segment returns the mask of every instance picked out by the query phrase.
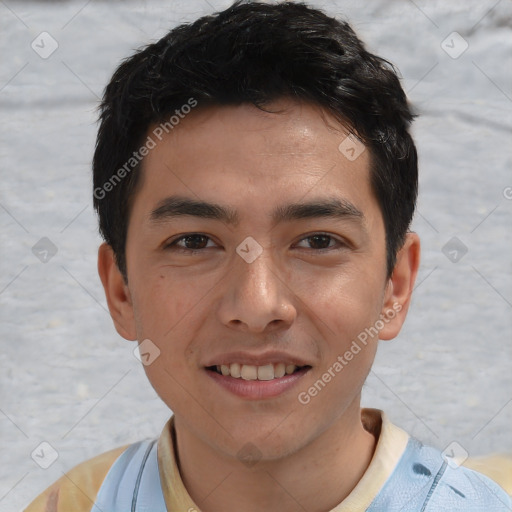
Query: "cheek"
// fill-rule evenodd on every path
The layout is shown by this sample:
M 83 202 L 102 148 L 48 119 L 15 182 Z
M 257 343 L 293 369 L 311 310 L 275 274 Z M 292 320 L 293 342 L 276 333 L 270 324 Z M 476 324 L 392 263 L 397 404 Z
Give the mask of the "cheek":
M 332 282 L 329 291 L 321 293 L 312 304 L 319 319 L 316 324 L 321 331 L 324 349 L 321 363 L 316 378 L 328 384 L 318 403 L 328 408 L 334 401 L 340 404 L 345 400 L 348 404 L 358 394 L 371 368 L 378 345 L 378 330 L 374 327 L 380 315 L 380 303 L 378 289 L 373 283 L 340 279 Z M 338 413 L 333 411 L 333 416 Z
M 194 335 L 197 315 L 201 314 L 200 305 L 193 286 L 172 285 L 172 280 L 158 273 L 154 279 L 141 283 L 134 306 L 137 322 L 137 332 L 140 339 L 149 339 L 158 347 L 159 355 L 151 364 L 144 366 L 144 370 L 152 386 L 163 401 L 173 410 L 183 406 L 183 384 L 189 381 L 190 365 L 194 366 L 193 349 L 191 345 Z
M 382 303 L 382 292 L 380 282 L 377 282 L 376 276 L 370 273 L 366 274 L 360 269 L 344 269 L 337 272 L 330 269 L 328 273 L 320 274 L 302 285 L 303 290 L 300 297 L 309 308 L 313 314 L 312 318 L 321 329 L 326 339 L 333 340 L 342 348 L 366 328 L 371 326 L 378 319 Z
M 201 299 L 193 285 L 176 285 L 166 274 L 158 273 L 153 277 L 136 283 L 133 298 L 134 309 L 136 317 L 138 334 L 150 338 L 154 338 L 162 341 L 173 337 L 173 332 L 179 329 L 181 324 L 194 309 Z M 148 271 L 145 276 L 151 275 Z
M 200 329 L 208 309 L 208 302 L 205 296 L 208 290 L 193 281 L 179 282 L 164 273 L 156 273 L 154 278 L 145 280 L 136 287 L 134 306 L 138 339 L 150 339 L 158 348 L 160 352 L 159 356 L 151 366 L 146 366 L 145 370 L 153 385 L 157 384 L 164 379 L 167 387 L 174 379 L 183 382 L 186 374 L 190 370 L 190 366 L 195 366 L 196 350 L 195 344 L 196 334 Z

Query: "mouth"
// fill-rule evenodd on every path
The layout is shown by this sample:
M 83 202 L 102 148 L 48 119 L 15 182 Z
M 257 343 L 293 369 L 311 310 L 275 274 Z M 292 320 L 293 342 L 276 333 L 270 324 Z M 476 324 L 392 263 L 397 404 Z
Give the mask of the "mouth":
M 312 368 L 308 365 L 302 366 L 298 366 L 292 363 L 285 363 L 281 362 L 276 364 L 256 365 L 252 365 L 236 363 L 217 365 L 206 367 L 207 370 L 218 374 L 227 377 L 249 381 L 269 381 L 282 378 L 286 376 L 292 375 L 303 370 Z
M 236 363 L 214 365 L 205 367 L 206 373 L 219 387 L 240 398 L 248 400 L 261 400 L 275 398 L 291 390 L 313 367 L 309 365 L 300 366 L 292 363 L 277 362 L 260 365 L 255 365 Z

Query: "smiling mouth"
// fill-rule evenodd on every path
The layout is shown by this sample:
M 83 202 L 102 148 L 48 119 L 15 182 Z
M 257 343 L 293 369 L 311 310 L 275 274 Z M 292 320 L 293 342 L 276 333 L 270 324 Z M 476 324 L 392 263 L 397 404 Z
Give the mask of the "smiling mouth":
M 206 369 L 226 377 L 231 377 L 236 379 L 266 381 L 283 378 L 286 375 L 291 375 L 300 371 L 312 368 L 308 365 L 304 366 L 299 366 L 292 364 L 279 363 L 263 365 L 261 366 L 234 363 L 227 365 L 216 365 L 207 367 Z

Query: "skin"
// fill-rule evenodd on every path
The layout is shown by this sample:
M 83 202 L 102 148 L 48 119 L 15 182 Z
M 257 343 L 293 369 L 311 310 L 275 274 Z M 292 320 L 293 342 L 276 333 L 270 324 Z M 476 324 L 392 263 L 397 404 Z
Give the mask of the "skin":
M 419 238 L 409 232 L 390 280 L 386 271 L 385 232 L 381 212 L 369 183 L 369 150 L 351 162 L 338 149 L 348 130 L 316 105 L 283 99 L 270 106 L 280 113 L 266 113 L 250 105 L 195 109 L 145 157 L 143 176 L 132 206 L 126 245 L 127 283 L 117 269 L 111 248 L 104 243 L 99 250 L 98 267 L 117 332 L 128 340 L 150 339 L 162 353 L 144 370 L 161 399 L 174 411 L 181 476 L 192 498 L 204 512 L 217 510 L 326 511 L 340 503 L 353 489 L 369 465 L 377 440 L 362 427 L 360 412 L 361 389 L 374 359 L 378 341 L 376 336 L 305 406 L 298 401 L 298 392 L 307 391 L 348 348 L 358 335 L 398 304 L 402 309 L 380 330 L 379 339 L 392 339 L 398 334 L 405 319 L 419 264 Z M 235 350 L 255 354 L 277 349 L 300 358 L 312 367 L 293 388 L 276 397 L 258 400 L 239 398 L 212 381 L 203 366 L 222 354 Z M 240 217 L 238 225 L 190 216 L 150 222 L 150 214 L 162 199 L 177 194 L 193 199 L 212 202 L 235 209 Z M 354 205 L 363 215 L 358 218 L 311 218 L 273 223 L 269 215 L 278 205 L 337 197 Z M 264 252 L 249 264 L 235 250 L 248 235 L 257 240 Z M 189 253 L 183 240 L 171 250 L 164 245 L 193 232 L 209 236 L 192 246 L 203 252 Z M 251 468 L 241 462 L 236 453 L 249 446 L 256 447 L 259 459 Z M 309 237 L 320 232 L 332 236 L 319 244 Z

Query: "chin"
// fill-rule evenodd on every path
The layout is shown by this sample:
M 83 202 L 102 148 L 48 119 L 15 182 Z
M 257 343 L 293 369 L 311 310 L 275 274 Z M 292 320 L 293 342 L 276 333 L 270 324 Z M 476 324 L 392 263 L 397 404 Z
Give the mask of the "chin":
M 300 430 L 300 438 L 297 432 L 281 424 L 286 416 L 281 416 L 279 422 L 273 421 L 267 425 L 264 423 L 256 423 L 254 427 L 244 428 L 244 423 L 238 428 L 231 430 L 232 436 L 223 436 L 223 446 L 217 447 L 230 456 L 239 460 L 250 467 L 258 462 L 273 461 L 277 461 L 286 457 L 296 452 L 306 444 L 304 428 Z

